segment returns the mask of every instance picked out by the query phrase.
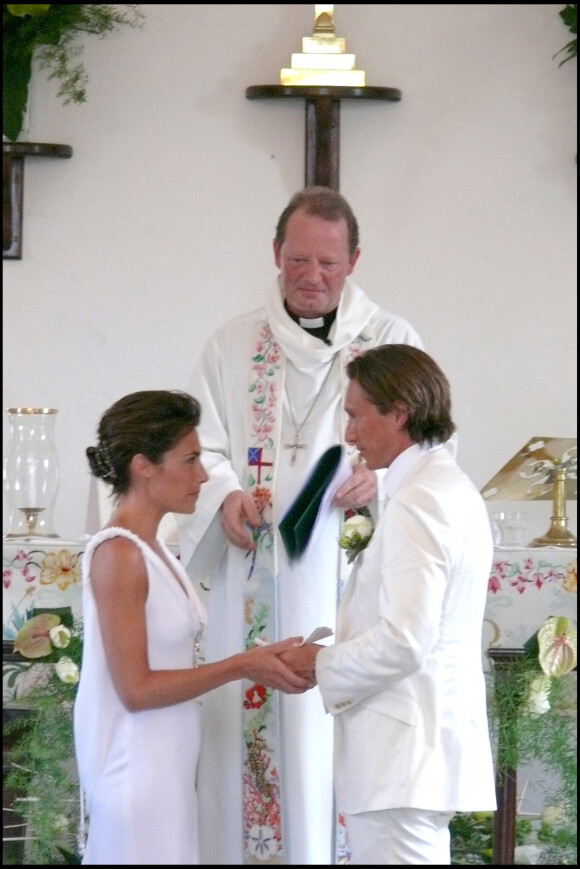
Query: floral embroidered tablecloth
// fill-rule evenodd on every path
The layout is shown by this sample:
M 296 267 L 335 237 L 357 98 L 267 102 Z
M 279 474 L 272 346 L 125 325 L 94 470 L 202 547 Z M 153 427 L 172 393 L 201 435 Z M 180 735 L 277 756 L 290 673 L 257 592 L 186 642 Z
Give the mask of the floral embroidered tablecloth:
M 70 608 L 73 617 L 81 617 L 81 565 L 85 542 L 69 541 L 58 538 L 6 538 L 3 542 L 3 642 L 12 641 L 20 628 L 27 620 L 35 608 L 57 609 Z M 29 666 L 28 662 L 3 662 L 3 700 L 4 706 L 19 697 L 25 690 L 25 675 Z
M 577 549 L 564 547 L 510 548 L 496 547 L 489 582 L 483 634 L 483 647 L 521 648 L 549 616 L 568 616 L 576 628 L 577 622 Z

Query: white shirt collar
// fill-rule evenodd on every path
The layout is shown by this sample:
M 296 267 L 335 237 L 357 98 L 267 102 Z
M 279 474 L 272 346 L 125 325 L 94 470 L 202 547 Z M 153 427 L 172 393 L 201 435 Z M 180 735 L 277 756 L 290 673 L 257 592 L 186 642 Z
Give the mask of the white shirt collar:
M 266 315 L 277 342 L 286 357 L 299 368 L 312 367 L 313 359 L 320 363 L 328 362 L 337 353 L 354 341 L 380 309 L 378 305 L 370 300 L 362 290 L 348 277 L 345 281 L 338 307 L 335 321 L 329 334 L 333 346 L 328 346 L 304 330 L 289 316 L 284 307 L 280 275 L 270 287 L 266 300 Z
M 426 444 L 422 445 L 415 443 L 400 453 L 387 469 L 383 481 L 383 488 L 386 496 L 390 498 L 399 487 L 410 469 L 427 453 L 440 448 L 444 445 L 438 444 L 431 446 Z

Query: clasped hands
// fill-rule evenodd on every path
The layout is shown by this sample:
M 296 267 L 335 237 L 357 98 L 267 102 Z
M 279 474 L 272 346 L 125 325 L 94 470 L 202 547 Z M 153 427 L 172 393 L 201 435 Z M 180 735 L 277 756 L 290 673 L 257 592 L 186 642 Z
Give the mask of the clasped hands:
M 297 675 L 310 680 L 312 688 L 316 683 L 315 664 L 318 651 L 324 646 L 314 643 L 306 643 L 291 648 L 284 652 L 280 653 L 280 657 L 285 664 Z
M 322 646 L 315 643 L 302 644 L 302 637 L 292 637 L 275 643 L 259 643 L 244 653 L 244 676 L 265 686 L 278 689 L 291 694 L 303 693 L 316 685 L 315 668 L 316 655 Z

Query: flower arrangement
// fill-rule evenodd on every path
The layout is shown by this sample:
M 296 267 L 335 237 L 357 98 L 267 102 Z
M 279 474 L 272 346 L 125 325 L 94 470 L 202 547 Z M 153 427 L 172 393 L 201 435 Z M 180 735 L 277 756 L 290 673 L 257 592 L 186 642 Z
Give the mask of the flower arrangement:
M 11 767 L 5 779 L 5 787 L 25 794 L 26 816 L 30 838 L 26 846 L 26 863 L 33 864 L 77 863 L 79 820 L 79 792 L 74 767 L 73 705 L 79 679 L 82 654 L 82 633 L 80 623 L 74 621 L 69 610 L 61 616 L 53 611 L 36 611 L 22 626 L 14 640 L 14 651 L 27 660 L 13 664 L 10 677 L 27 676 L 18 683 L 26 686 L 19 700 L 20 707 L 27 715 L 6 727 L 17 729 L 18 737 L 10 753 Z
M 63 682 L 67 684 L 76 684 L 79 679 L 80 671 L 78 663 L 69 655 L 80 652 L 80 638 L 76 635 L 73 639 L 73 631 L 63 624 L 59 615 L 47 612 L 37 614 L 29 619 L 19 631 L 14 641 L 14 651 L 29 659 L 47 658 L 54 663 L 54 675 Z M 64 649 L 68 649 L 67 655 L 62 654 Z
M 374 531 L 374 527 L 370 512 L 367 507 L 363 507 L 354 512 L 349 515 L 343 524 L 338 542 L 340 547 L 346 550 L 348 564 L 352 563 L 359 553 L 363 551 L 369 543 Z
M 546 806 L 534 821 L 521 816 L 516 818 L 515 839 L 515 863 L 577 864 L 577 763 L 575 682 L 570 678 L 577 661 L 577 635 L 568 618 L 550 616 L 524 645 L 523 654 L 513 660 L 509 668 L 495 669 L 488 708 L 490 729 L 493 741 L 497 746 L 497 770 L 513 769 L 532 763 L 548 779 L 544 787 Z M 476 812 L 472 813 L 457 813 L 450 824 L 452 864 L 492 864 L 493 813 Z
M 65 102 L 86 102 L 87 73 L 82 63 L 73 63 L 83 49 L 78 40 L 79 34 L 88 33 L 104 37 L 123 25 L 140 26 L 144 17 L 135 4 L 128 4 L 126 12 L 117 4 L 4 4 L 3 9 L 3 134 L 10 140 L 16 140 L 22 131 L 33 62 L 38 61 L 40 68 L 50 70 L 48 79 L 57 78 L 60 84 L 58 95 Z

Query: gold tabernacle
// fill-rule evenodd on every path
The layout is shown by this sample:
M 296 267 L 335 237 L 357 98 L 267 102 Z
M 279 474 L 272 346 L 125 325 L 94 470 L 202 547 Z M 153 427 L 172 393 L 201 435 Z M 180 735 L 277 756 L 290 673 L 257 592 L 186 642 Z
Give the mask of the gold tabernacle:
M 338 86 L 365 87 L 365 71 L 356 69 L 356 55 L 345 53 L 346 39 L 335 36 L 334 15 L 334 5 L 319 4 L 314 6 L 314 29 L 312 37 L 304 37 L 302 41 L 302 53 L 292 53 L 291 58 L 291 68 L 283 68 L 280 72 L 280 84 L 290 86 Z

